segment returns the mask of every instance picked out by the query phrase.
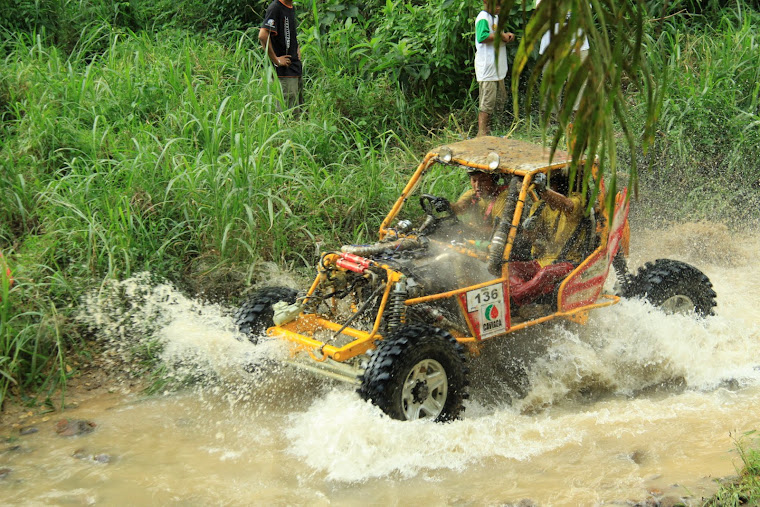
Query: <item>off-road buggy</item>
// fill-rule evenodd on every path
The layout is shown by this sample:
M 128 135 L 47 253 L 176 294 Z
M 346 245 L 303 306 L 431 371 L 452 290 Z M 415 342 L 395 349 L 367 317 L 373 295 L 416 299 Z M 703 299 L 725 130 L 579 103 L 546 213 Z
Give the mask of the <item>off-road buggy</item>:
M 534 180 L 539 173 L 548 178 L 566 176 L 571 161 L 566 153 L 557 150 L 550 164 L 548 149 L 508 138 L 482 137 L 438 147 L 425 156 L 379 228 L 379 240 L 373 244 L 347 245 L 321 256 L 315 280 L 304 294 L 282 286 L 256 290 L 235 314 L 238 327 L 254 343 L 265 336 L 290 342 L 292 364 L 358 385 L 358 393 L 398 420 L 414 420 L 422 417 L 444 422 L 462 416 L 468 383 L 467 354 L 478 354 L 485 341 L 558 318 L 585 323 L 589 310 L 612 305 L 624 297 L 642 297 L 667 310 L 693 312 L 704 317 L 713 313 L 716 295 L 708 278 L 697 269 L 680 261 L 660 259 L 631 274 L 627 271 L 629 202 L 625 190 L 617 194 L 612 216 L 606 211 L 604 183 L 586 185 L 589 204 L 575 234 L 567 241 L 583 252 L 583 259 L 553 290 L 528 305 L 518 307 L 510 302 L 509 264 L 530 254 L 530 247 L 521 246 L 522 226 L 536 197 Z M 496 174 L 508 193 L 501 217 L 491 229 L 472 227 L 452 214 L 443 197 L 453 201 L 468 187 L 467 172 L 474 170 Z M 611 268 L 617 280 L 615 293 L 602 293 Z

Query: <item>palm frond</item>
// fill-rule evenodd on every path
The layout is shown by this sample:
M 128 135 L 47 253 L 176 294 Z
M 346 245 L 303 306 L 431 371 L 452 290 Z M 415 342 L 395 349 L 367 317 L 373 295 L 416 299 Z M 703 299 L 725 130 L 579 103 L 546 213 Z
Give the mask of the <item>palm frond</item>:
M 648 64 L 643 43 L 645 24 L 649 18 L 644 0 L 543 0 L 534 10 L 527 24 L 512 66 L 512 90 L 515 112 L 528 115 L 537 100 L 539 108 L 539 123 L 545 140 L 553 119 L 557 125 L 549 144 L 553 156 L 564 138 L 574 160 L 572 171 L 583 170 L 584 181 L 588 181 L 593 160 L 598 156 L 600 176 L 607 172 L 614 178 L 617 168 L 617 148 L 613 128 L 618 125 L 631 152 L 645 150 L 651 145 L 662 102 L 662 75 L 658 75 Z M 643 132 L 631 132 L 624 89 L 641 93 L 647 113 Z M 530 69 L 531 55 L 537 52 L 542 38 L 549 30 L 553 32 L 548 46 Z M 519 103 L 520 75 L 530 71 L 524 103 Z M 635 190 L 637 178 L 636 157 L 632 157 L 627 179 Z M 509 12 L 518 3 L 514 0 L 501 0 L 500 12 Z M 580 50 L 585 37 L 589 43 L 588 56 L 582 60 Z M 587 161 L 582 168 L 577 167 L 577 161 Z M 504 17 L 499 24 L 507 23 Z M 527 3 L 523 0 L 523 11 Z

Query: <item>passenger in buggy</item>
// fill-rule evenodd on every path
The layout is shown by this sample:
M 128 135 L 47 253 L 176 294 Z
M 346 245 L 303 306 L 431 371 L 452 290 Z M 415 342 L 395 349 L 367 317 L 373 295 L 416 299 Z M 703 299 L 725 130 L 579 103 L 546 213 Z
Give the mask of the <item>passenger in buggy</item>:
M 514 260 L 509 263 L 510 296 L 514 305 L 519 307 L 532 302 L 539 297 L 553 292 L 555 288 L 587 255 L 583 248 L 585 236 L 591 233 L 582 226 L 586 202 L 582 193 L 577 191 L 569 192 L 568 178 L 559 171 L 555 171 L 551 177 L 551 185 L 547 188 L 547 176 L 543 172 L 534 176 L 534 187 L 539 199 L 532 207 L 528 218 L 522 223 L 522 249 L 530 248 L 529 260 Z

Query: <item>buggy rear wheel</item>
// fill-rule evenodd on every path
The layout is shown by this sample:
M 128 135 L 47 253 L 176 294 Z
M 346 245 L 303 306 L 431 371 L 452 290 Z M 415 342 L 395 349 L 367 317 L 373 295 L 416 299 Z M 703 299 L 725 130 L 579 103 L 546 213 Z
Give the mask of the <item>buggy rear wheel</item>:
M 615 284 L 613 290 L 614 294 L 619 295 L 626 295 L 630 290 L 630 286 L 633 276 L 628 269 L 628 262 L 626 256 L 622 251 L 618 251 L 616 255 L 613 259 L 612 266 L 615 276 Z
M 438 328 L 420 325 L 410 325 L 401 328 L 387 338 L 379 342 L 361 379 L 362 383 L 359 392 L 362 398 L 370 400 L 392 418 L 400 420 L 430 419 L 440 423 L 458 418 L 464 410 L 463 402 L 467 397 L 466 388 L 467 384 L 464 350 L 451 334 Z
M 285 301 L 292 304 L 296 301 L 297 291 L 293 289 L 284 287 L 267 287 L 254 291 L 247 300 L 236 312 L 234 316 L 235 323 L 239 330 L 254 344 L 258 343 L 259 337 L 265 332 L 267 328 L 274 325 L 273 320 L 274 313 L 273 305 L 281 301 Z
M 628 288 L 628 296 L 644 298 L 667 313 L 696 314 L 700 316 L 706 316 L 713 315 L 716 304 L 716 294 L 710 281 L 706 275 L 696 268 L 683 262 L 667 259 L 659 259 L 652 263 L 647 263 L 632 279 Z

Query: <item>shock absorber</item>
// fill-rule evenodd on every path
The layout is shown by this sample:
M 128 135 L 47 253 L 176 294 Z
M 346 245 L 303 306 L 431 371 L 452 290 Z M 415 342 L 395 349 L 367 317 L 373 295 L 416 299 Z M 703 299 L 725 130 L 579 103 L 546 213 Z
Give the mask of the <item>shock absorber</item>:
M 406 310 L 406 305 L 404 304 L 407 297 L 407 290 L 406 277 L 402 276 L 395 285 L 390 295 L 388 309 L 388 316 L 387 325 L 389 333 L 393 332 L 400 327 L 401 323 L 405 320 Z

